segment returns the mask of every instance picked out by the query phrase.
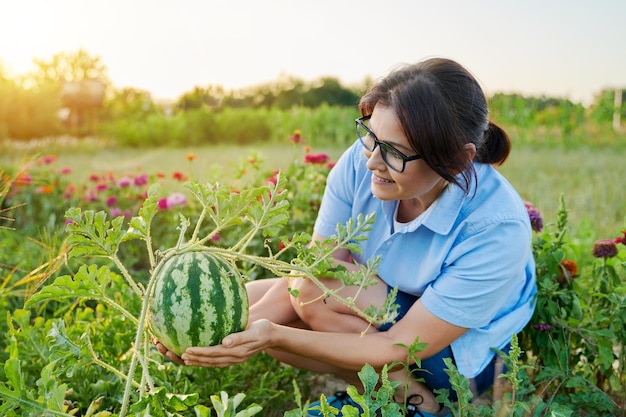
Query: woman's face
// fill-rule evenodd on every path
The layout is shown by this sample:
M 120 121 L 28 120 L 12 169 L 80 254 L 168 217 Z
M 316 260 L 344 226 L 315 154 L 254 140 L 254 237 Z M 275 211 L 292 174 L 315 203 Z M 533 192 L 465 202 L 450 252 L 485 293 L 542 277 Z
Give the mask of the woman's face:
M 374 196 L 381 200 L 413 200 L 425 209 L 438 197 L 442 190 L 441 184 L 445 183 L 443 179 L 421 159 L 406 162 L 404 171 L 400 173 L 389 168 L 383 160 L 379 145 L 371 152 L 364 149 L 364 153 L 368 160 L 366 166 L 372 173 L 371 189 Z M 369 121 L 370 127 L 378 139 L 391 145 L 409 157 L 417 154 L 411 147 L 408 139 L 405 135 L 393 109 L 376 105 Z

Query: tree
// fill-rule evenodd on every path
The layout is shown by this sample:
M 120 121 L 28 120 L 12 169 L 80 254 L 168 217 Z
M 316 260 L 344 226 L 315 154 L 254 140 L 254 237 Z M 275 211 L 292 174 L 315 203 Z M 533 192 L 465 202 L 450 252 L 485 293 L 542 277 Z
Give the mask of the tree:
M 86 51 L 80 49 L 76 52 L 55 54 L 49 62 L 39 59 L 34 60 L 36 69 L 32 76 L 31 80 L 34 85 L 46 87 L 52 86 L 58 89 L 62 107 L 67 110 L 66 121 L 71 133 L 78 135 L 84 135 L 93 133 L 97 122 L 98 113 L 103 105 L 107 87 L 110 83 L 107 73 L 107 69 L 98 56 L 90 56 Z
M 319 80 L 319 85 L 310 87 L 303 95 L 302 99 L 305 106 L 310 107 L 317 107 L 325 103 L 332 106 L 334 105 L 341 106 L 356 106 L 359 100 L 359 95 L 355 92 L 342 86 L 340 82 L 337 78 L 329 77 L 324 77 Z
M 109 120 L 115 120 L 121 118 L 127 118 L 140 120 L 155 112 L 157 107 L 148 91 L 134 88 L 115 89 L 111 96 L 107 101 L 105 105 L 104 117 Z

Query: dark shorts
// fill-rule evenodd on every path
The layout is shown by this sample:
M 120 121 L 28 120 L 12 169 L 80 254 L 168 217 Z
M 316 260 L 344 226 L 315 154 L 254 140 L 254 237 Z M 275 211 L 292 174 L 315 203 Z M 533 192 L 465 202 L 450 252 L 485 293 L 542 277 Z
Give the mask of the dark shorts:
M 449 397 L 451 401 L 457 401 L 457 394 L 453 390 L 450 383 L 449 376 L 445 373 L 446 366 L 443 360 L 445 358 L 451 358 L 456 367 L 456 363 L 450 345 L 434 355 L 421 361 L 421 367 L 413 366 L 413 375 L 417 378 L 421 378 L 426 385 L 432 390 L 441 389 L 448 389 L 450 394 Z M 475 397 L 479 396 L 493 385 L 494 381 L 496 364 L 498 360 L 497 354 L 489 365 L 477 376 L 469 380 L 469 384 Z M 407 312 L 419 297 L 398 291 L 395 303 L 399 305 L 396 321 L 400 320 Z M 387 323 L 380 326 L 377 330 L 386 331 L 394 324 Z M 510 347 L 508 346 L 502 350 L 507 353 Z M 507 372 L 504 367 L 502 373 Z M 388 287 L 388 291 L 392 290 Z

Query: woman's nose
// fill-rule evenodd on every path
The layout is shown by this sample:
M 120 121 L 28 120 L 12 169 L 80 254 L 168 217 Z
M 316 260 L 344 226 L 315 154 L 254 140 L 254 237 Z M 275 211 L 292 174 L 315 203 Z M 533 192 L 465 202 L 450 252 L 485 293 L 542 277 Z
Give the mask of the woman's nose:
M 371 172 L 376 170 L 381 171 L 388 169 L 382 157 L 381 150 L 380 146 L 376 146 L 376 147 L 373 151 L 369 151 L 365 150 L 364 153 L 367 159 L 366 166 Z

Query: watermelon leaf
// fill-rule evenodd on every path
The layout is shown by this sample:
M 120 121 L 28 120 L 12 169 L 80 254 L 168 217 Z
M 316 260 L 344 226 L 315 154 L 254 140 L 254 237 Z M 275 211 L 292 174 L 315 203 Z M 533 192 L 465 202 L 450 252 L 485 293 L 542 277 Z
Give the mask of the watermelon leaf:
M 104 211 L 96 212 L 92 210 L 83 211 L 79 208 L 74 207 L 66 210 L 66 218 L 70 221 L 65 228 L 70 234 L 66 241 L 70 247 L 69 256 L 71 257 L 94 256 L 107 257 L 111 258 L 115 256 L 126 232 L 121 229 L 124 221 L 124 216 L 115 217 L 112 221 L 107 220 L 107 215 Z

